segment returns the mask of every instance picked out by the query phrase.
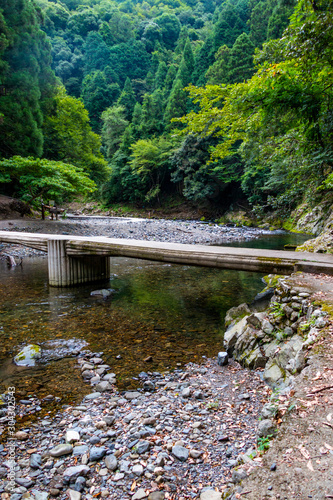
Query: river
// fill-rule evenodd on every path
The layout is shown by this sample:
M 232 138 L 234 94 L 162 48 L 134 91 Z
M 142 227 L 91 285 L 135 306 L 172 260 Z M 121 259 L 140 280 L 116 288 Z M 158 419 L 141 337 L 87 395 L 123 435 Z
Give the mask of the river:
M 0 262 L 0 310 L 1 316 L 0 329 L 0 394 L 9 386 L 15 386 L 17 396 L 23 398 L 35 394 L 40 399 L 50 394 L 61 398 L 61 405 L 78 401 L 91 390 L 91 386 L 84 383 L 77 367 L 76 354 L 86 349 L 96 352 L 103 352 L 103 359 L 117 376 L 118 386 L 121 390 L 137 387 L 137 374 L 143 371 L 163 371 L 180 366 L 190 361 L 200 362 L 203 356 L 214 357 L 222 348 L 224 315 L 228 309 L 243 302 L 250 303 L 258 292 L 263 289 L 262 275 L 248 272 L 186 266 L 123 258 L 112 258 L 110 281 L 102 286 L 113 291 L 107 300 L 90 294 L 99 287 L 91 285 L 70 289 L 60 289 L 49 287 L 47 277 L 47 258 L 26 258 L 22 267 L 8 268 L 4 262 Z M 275 233 L 240 245 L 280 249 L 286 244 L 301 244 L 307 237 L 303 235 Z M 12 363 L 13 356 L 29 343 L 39 344 L 43 351 L 43 360 L 34 368 L 17 367 Z

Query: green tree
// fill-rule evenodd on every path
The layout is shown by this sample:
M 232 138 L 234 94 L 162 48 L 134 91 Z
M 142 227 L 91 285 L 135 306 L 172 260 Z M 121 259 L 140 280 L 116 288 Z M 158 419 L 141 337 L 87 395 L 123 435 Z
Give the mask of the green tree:
M 107 173 L 106 163 L 100 151 L 101 147 L 100 137 L 91 130 L 88 113 L 81 100 L 68 96 L 63 88 L 60 88 L 49 111 L 44 123 L 45 149 L 45 156 L 49 159 L 69 163 L 81 168 L 95 181 L 99 184 L 105 180 Z
M 88 110 L 92 126 L 95 131 L 99 131 L 101 128 L 101 115 L 104 110 L 114 104 L 120 96 L 120 89 L 118 83 L 109 83 L 107 76 L 104 72 L 98 70 L 87 75 L 82 82 L 82 91 L 81 95 L 86 108 Z
M 10 183 L 15 195 L 32 204 L 37 198 L 44 197 L 44 199 L 54 199 L 58 201 L 66 200 L 71 195 L 92 193 L 97 189 L 95 184 L 82 169 L 66 163 L 43 159 L 28 157 L 12 156 L 14 157 L 0 161 L 0 183 Z
M 102 141 L 104 146 L 106 150 L 106 154 L 107 158 L 111 159 L 119 147 L 122 140 L 122 136 L 125 130 L 129 123 L 126 117 L 126 111 L 124 107 L 120 106 L 114 106 L 109 108 L 108 108 L 103 112 L 101 117 L 103 122 L 102 131 Z
M 51 60 L 51 50 L 45 34 L 40 28 L 40 18 L 34 4 L 28 0 L 2 0 L 1 7 L 0 24 L 1 28 L 0 39 L 0 82 L 6 90 L 6 94 L 0 97 L 0 114 L 4 115 L 0 123 L 0 134 L 1 138 L 0 151 L 3 156 L 11 156 L 15 154 L 40 156 L 43 151 L 43 140 L 42 125 L 44 108 L 47 102 L 52 96 L 55 78 L 50 66 Z
M 126 119 L 130 121 L 132 118 L 133 113 L 136 102 L 136 100 L 135 96 L 131 82 L 129 78 L 127 78 L 122 92 L 118 100 L 118 104 L 124 108 Z

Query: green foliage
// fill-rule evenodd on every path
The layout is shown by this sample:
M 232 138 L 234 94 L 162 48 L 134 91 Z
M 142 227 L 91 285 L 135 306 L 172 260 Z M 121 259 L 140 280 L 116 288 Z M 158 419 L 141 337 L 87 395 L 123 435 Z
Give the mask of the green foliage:
M 68 96 L 63 88 L 59 88 L 49 113 L 44 122 L 45 148 L 45 156 L 50 159 L 72 164 L 83 169 L 95 181 L 99 184 L 105 180 L 107 173 L 106 163 L 100 151 L 101 147 L 100 137 L 91 130 L 88 113 L 82 102 L 78 99 Z
M 266 452 L 269 448 L 271 439 L 275 436 L 272 435 L 268 435 L 270 436 L 262 437 L 258 438 L 257 447 L 258 451 L 262 452 L 262 453 Z
M 106 150 L 106 154 L 107 158 L 111 159 L 119 147 L 124 132 L 129 123 L 127 119 L 126 120 L 125 108 L 121 106 L 114 106 L 105 110 L 102 114 L 103 127 L 102 128 L 102 138 L 103 144 Z
M 38 198 L 43 197 L 47 199 L 64 200 L 70 195 L 81 193 L 81 194 L 90 193 L 96 190 L 96 184 L 81 169 L 70 164 L 49 160 L 29 157 L 25 158 L 18 156 L 13 156 L 12 158 L 0 161 L 0 183 L 12 183 L 14 190 L 14 194 L 26 201 L 32 203 Z

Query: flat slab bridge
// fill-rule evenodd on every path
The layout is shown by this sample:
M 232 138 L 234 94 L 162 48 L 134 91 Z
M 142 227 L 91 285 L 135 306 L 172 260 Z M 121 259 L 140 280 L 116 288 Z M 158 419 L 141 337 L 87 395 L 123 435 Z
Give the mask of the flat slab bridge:
M 57 287 L 66 287 L 91 282 L 107 280 L 110 275 L 110 257 L 121 256 L 188 265 L 193 265 L 251 271 L 263 273 L 288 274 L 298 271 L 310 273 L 323 273 L 333 275 L 333 255 L 301 252 L 279 251 L 233 247 L 211 246 L 169 243 L 152 241 L 138 240 L 118 239 L 103 237 L 87 237 L 0 231 L 0 241 L 3 242 L 22 245 L 48 252 L 49 285 Z

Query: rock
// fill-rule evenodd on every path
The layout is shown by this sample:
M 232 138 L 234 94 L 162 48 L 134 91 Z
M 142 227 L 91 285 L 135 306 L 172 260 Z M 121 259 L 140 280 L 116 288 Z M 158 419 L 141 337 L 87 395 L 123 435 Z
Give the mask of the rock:
M 77 445 L 79 446 L 74 446 L 73 451 L 73 456 L 79 456 L 83 455 L 88 452 L 89 448 L 87 445 Z
M 222 496 L 222 494 L 212 489 L 206 489 L 200 493 L 200 500 L 221 500 Z
M 228 353 L 226 352 L 222 352 L 222 351 L 218 353 L 217 361 L 219 366 L 224 366 L 228 364 Z
M 90 471 L 89 467 L 85 465 L 79 465 L 77 466 L 73 466 L 69 467 L 65 470 L 63 474 L 64 480 L 68 481 L 73 482 L 80 476 L 86 476 Z
M 52 457 L 58 457 L 72 453 L 73 449 L 73 446 L 69 444 L 60 444 L 50 450 L 49 453 Z
M 247 473 L 242 469 L 240 468 L 236 470 L 233 470 L 232 475 L 231 481 L 235 484 L 237 484 L 247 477 Z
M 27 489 L 34 485 L 34 481 L 31 481 L 33 480 L 26 478 L 18 477 L 14 479 L 19 486 L 22 486 Z
M 72 443 L 80 440 L 80 436 L 78 432 L 74 430 L 68 430 L 66 433 L 65 437 L 66 443 L 70 444 Z
M 191 458 L 197 459 L 198 458 L 203 454 L 203 451 L 199 450 L 191 449 L 189 455 L 190 453 Z
M 162 491 L 157 491 L 150 493 L 148 497 L 148 500 L 164 500 L 165 498 L 165 493 Z
M 142 454 L 147 452 L 150 448 L 150 442 L 145 440 L 140 440 L 136 446 L 136 451 L 138 454 Z
M 40 491 L 38 490 L 33 489 L 32 492 L 33 495 L 35 500 L 48 500 L 49 498 L 49 493 Z
M 144 489 L 142 488 L 140 488 L 134 495 L 132 498 L 132 500 L 140 500 L 148 497 Z
M 189 456 L 189 450 L 179 445 L 175 445 L 172 449 L 172 453 L 178 460 L 183 462 L 187 460 Z
M 261 327 L 264 333 L 265 333 L 269 335 L 273 333 L 274 327 L 268 320 L 264 319 L 262 322 L 262 326 Z
M 101 396 L 101 392 L 96 392 L 89 394 L 85 396 L 85 399 L 91 400 L 96 399 Z
M 138 392 L 134 392 L 128 391 L 130 392 L 126 392 L 124 396 L 126 398 L 124 399 L 130 400 L 137 399 L 137 398 L 142 396 L 142 394 Z
M 191 390 L 190 387 L 187 387 L 183 389 L 181 395 L 184 398 L 189 398 L 191 394 Z
M 297 352 L 295 359 L 295 371 L 298 373 L 300 373 L 304 368 L 306 364 L 305 356 L 303 350 L 301 350 Z
M 17 431 L 14 436 L 17 440 L 23 441 L 28 439 L 29 438 L 29 434 L 23 431 Z
M 142 476 L 144 470 L 142 465 L 141 464 L 137 464 L 133 466 L 132 469 L 133 474 L 134 474 L 139 477 Z
M 72 489 L 68 489 L 66 492 L 70 500 L 80 500 L 81 498 L 81 493 L 77 491 Z
M 26 346 L 16 355 L 14 359 L 14 363 L 18 366 L 24 366 L 31 367 L 35 366 L 36 360 L 41 358 L 41 350 L 40 346 L 32 344 L 31 344 L 27 346 Z
M 112 390 L 112 386 L 109 380 L 104 380 L 100 382 L 95 386 L 96 391 L 101 392 L 111 391 Z
M 33 453 L 35 454 L 31 454 L 30 459 L 30 467 L 34 469 L 37 469 L 41 467 L 42 461 L 42 456 L 39 454 Z
M 100 446 L 102 447 L 98 447 L 94 446 L 90 449 L 90 462 L 98 461 L 102 459 L 105 455 L 107 451 L 107 448 Z
M 260 421 L 259 422 L 257 432 L 257 436 L 260 437 L 265 437 L 276 434 L 277 430 L 275 423 L 271 420 L 269 419 L 265 419 Z
M 279 366 L 273 361 L 269 361 L 266 365 L 263 376 L 263 378 L 267 384 L 271 386 L 271 387 L 275 387 L 278 383 L 279 382 L 284 379 L 284 374 L 281 370 Z
M 277 467 L 276 463 L 272 463 L 271 467 L 270 465 L 270 470 L 273 471 L 274 471 L 278 468 Z
M 246 321 L 248 322 L 246 323 L 258 329 L 262 328 L 261 327 L 262 321 L 261 315 L 257 313 L 253 313 L 248 316 Z
M 100 296 L 106 299 L 112 295 L 114 291 L 115 290 L 109 289 L 103 289 L 99 290 L 91 291 L 90 296 Z
M 238 321 L 245 316 L 252 314 L 246 302 L 236 307 L 234 307 L 228 310 L 225 317 L 225 326 L 227 327 L 232 324 L 233 324 Z
M 117 469 L 118 463 L 117 459 L 112 453 L 111 455 L 107 455 L 104 460 L 106 466 L 109 470 L 113 471 Z
M 244 317 L 244 318 L 232 326 L 229 327 L 224 334 L 224 346 L 229 355 L 233 354 L 234 347 L 237 341 L 239 336 L 241 335 L 247 324 L 246 321 L 247 317 Z
M 267 419 L 274 418 L 277 412 L 277 407 L 275 406 L 271 403 L 266 403 L 263 408 L 261 412 L 261 416 L 263 419 Z

